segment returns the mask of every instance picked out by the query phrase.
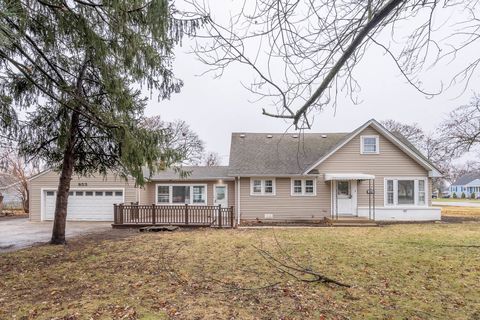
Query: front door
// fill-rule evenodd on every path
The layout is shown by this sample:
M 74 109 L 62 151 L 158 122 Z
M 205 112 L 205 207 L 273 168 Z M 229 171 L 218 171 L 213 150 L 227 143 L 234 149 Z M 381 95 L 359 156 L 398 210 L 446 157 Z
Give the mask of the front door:
M 337 181 L 336 183 L 337 211 L 338 215 L 356 215 L 356 181 Z
M 228 207 L 228 186 L 226 185 L 215 185 L 214 188 L 214 204 L 218 206 L 219 204 L 223 207 Z

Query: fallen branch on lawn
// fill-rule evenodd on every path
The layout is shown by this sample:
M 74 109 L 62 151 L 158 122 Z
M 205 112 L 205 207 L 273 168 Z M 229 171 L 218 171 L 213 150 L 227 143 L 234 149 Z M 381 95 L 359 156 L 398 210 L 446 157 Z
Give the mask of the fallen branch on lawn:
M 295 265 L 291 265 L 284 262 L 274 256 L 266 250 L 258 247 L 254 245 L 252 245 L 262 257 L 265 260 L 279 272 L 290 276 L 299 281 L 312 283 L 314 282 L 329 283 L 334 284 L 341 287 L 351 287 L 350 285 L 340 282 L 336 280 L 323 275 L 308 268 L 301 267 L 298 263 L 294 262 Z M 292 260 L 291 256 L 287 257 Z

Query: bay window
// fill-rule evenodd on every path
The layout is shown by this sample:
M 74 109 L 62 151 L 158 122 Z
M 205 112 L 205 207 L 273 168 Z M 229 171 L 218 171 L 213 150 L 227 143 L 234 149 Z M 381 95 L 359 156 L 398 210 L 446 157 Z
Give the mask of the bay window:
M 316 193 L 316 187 L 315 180 L 313 179 L 292 179 L 291 182 L 291 195 L 294 196 L 314 196 Z
M 400 177 L 398 178 L 385 178 L 385 193 L 384 198 L 386 206 L 426 206 L 427 182 L 427 178 L 406 178 Z
M 205 205 L 207 201 L 206 191 L 207 189 L 206 185 L 156 185 L 156 204 L 174 204 L 178 205 L 182 204 L 186 204 Z
M 275 195 L 275 180 L 273 179 L 269 179 L 251 178 L 251 190 L 250 194 L 253 195 Z

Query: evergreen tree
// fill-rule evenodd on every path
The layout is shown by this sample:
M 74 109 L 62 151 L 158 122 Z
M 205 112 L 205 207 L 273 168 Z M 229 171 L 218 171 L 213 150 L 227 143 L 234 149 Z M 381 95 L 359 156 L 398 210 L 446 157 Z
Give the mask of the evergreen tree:
M 149 130 L 141 125 L 145 103 L 138 88 L 143 87 L 159 94 L 159 98 L 168 98 L 171 93 L 179 92 L 182 82 L 174 77 L 171 66 L 174 46 L 179 43 L 184 33 L 192 33 L 206 20 L 202 18 L 178 19 L 173 16 L 178 13 L 170 0 L 36 0 L 28 1 L 0 0 L 0 120 L 10 129 L 9 133 L 18 135 L 18 144 L 21 154 L 29 159 L 39 158 L 60 173 L 51 243 L 58 244 L 65 243 L 65 228 L 70 181 L 73 174 L 84 175 L 113 171 L 124 177 L 133 176 L 138 184 L 143 184 L 142 166 L 147 165 L 151 170 L 158 162 L 164 166 L 178 161 L 178 155 L 173 151 L 156 148 L 164 138 L 161 132 Z M 19 110 L 26 114 L 25 119 L 12 126 Z

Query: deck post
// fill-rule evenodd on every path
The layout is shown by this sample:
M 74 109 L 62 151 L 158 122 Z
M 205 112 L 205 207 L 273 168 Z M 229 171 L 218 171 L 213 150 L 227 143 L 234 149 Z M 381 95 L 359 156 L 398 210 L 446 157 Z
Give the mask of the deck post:
M 230 218 L 231 228 L 234 228 L 234 208 L 232 205 L 230 208 Z
M 118 209 L 119 213 L 119 224 L 123 224 L 123 204 L 120 204 L 118 208 L 119 210 Z
M 118 217 L 117 208 L 117 204 L 114 204 L 114 224 L 118 224 Z
M 222 226 L 222 218 L 221 205 L 218 205 L 218 225 L 220 229 Z
M 156 204 L 152 204 L 152 224 L 155 225 L 156 223 Z
M 185 204 L 185 225 L 188 225 L 189 224 L 188 213 L 188 204 Z

